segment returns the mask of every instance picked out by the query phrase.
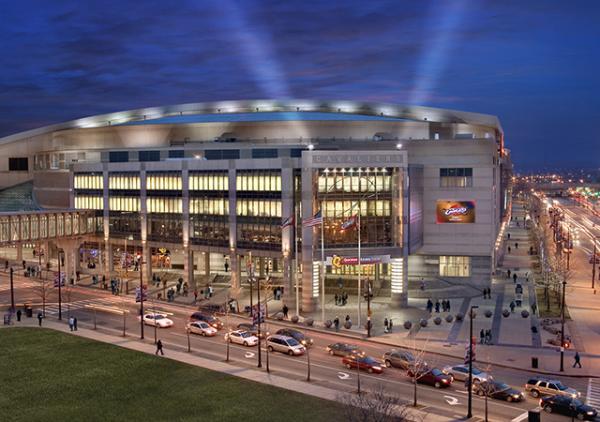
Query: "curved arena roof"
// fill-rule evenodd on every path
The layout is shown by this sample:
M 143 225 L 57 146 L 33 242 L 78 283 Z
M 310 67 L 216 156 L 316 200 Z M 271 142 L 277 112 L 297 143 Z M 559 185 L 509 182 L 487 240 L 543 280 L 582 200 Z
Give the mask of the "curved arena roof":
M 0 144 L 9 143 L 39 135 L 62 130 L 77 128 L 93 128 L 117 125 L 163 124 L 184 124 L 239 121 L 292 121 L 296 120 L 391 121 L 425 121 L 445 123 L 463 123 L 491 127 L 502 133 L 500 122 L 496 116 L 483 114 L 419 106 L 411 106 L 381 103 L 340 101 L 289 100 L 242 100 L 205 103 L 194 103 L 137 109 L 87 117 L 14 134 L 0 138 Z

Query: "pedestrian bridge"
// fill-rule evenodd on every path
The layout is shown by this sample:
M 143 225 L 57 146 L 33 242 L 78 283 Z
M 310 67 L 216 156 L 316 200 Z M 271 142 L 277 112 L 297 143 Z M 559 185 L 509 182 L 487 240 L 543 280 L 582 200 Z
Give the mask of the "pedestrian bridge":
M 0 246 L 33 242 L 45 240 L 74 238 L 84 235 L 93 235 L 102 231 L 102 215 L 96 215 L 96 211 L 90 210 L 51 210 L 16 212 L 0 212 Z

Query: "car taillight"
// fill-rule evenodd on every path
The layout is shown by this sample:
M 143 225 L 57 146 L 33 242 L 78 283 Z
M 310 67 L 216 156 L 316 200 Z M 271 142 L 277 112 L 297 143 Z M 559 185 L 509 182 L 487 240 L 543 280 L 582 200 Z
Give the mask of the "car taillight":
M 540 406 L 542 406 L 543 402 L 542 398 L 541 400 L 540 398 L 539 405 Z

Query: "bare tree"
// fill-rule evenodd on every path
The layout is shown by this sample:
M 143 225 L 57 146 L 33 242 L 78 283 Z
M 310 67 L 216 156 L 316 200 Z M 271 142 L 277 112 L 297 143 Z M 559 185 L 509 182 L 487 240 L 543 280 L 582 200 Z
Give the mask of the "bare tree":
M 416 339 L 413 338 L 412 352 L 414 359 L 409 365 L 407 374 L 411 379 L 413 383 L 413 405 L 415 408 L 418 404 L 417 399 L 418 382 L 430 369 L 430 367 L 426 361 L 425 356 L 428 342 L 428 338 L 421 345 L 417 344 Z
M 389 395 L 385 393 L 385 388 L 382 384 L 378 384 L 374 390 L 360 394 L 344 394 L 339 396 L 338 399 L 344 406 L 344 420 L 348 422 L 392 422 L 413 421 L 421 419 L 409 410 L 406 404 L 401 401 L 396 395 Z
M 42 304 L 42 313 L 45 318 L 45 314 L 46 302 L 48 297 L 52 290 L 51 289 L 53 283 L 46 278 L 41 278 L 36 280 L 36 286 L 34 287 L 34 291 L 38 297 L 40 297 Z

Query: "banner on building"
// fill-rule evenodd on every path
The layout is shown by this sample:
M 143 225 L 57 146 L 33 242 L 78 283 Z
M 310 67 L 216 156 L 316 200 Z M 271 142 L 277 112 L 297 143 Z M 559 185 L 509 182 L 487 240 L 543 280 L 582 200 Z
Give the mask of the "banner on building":
M 436 208 L 436 221 L 438 224 L 447 223 L 475 223 L 475 201 L 458 201 L 438 200 Z
M 338 268 L 348 265 L 358 265 L 358 257 L 345 257 L 334 255 L 326 258 L 326 264 Z M 390 263 L 390 255 L 378 255 L 376 256 L 361 256 L 361 265 L 368 265 L 384 263 Z

